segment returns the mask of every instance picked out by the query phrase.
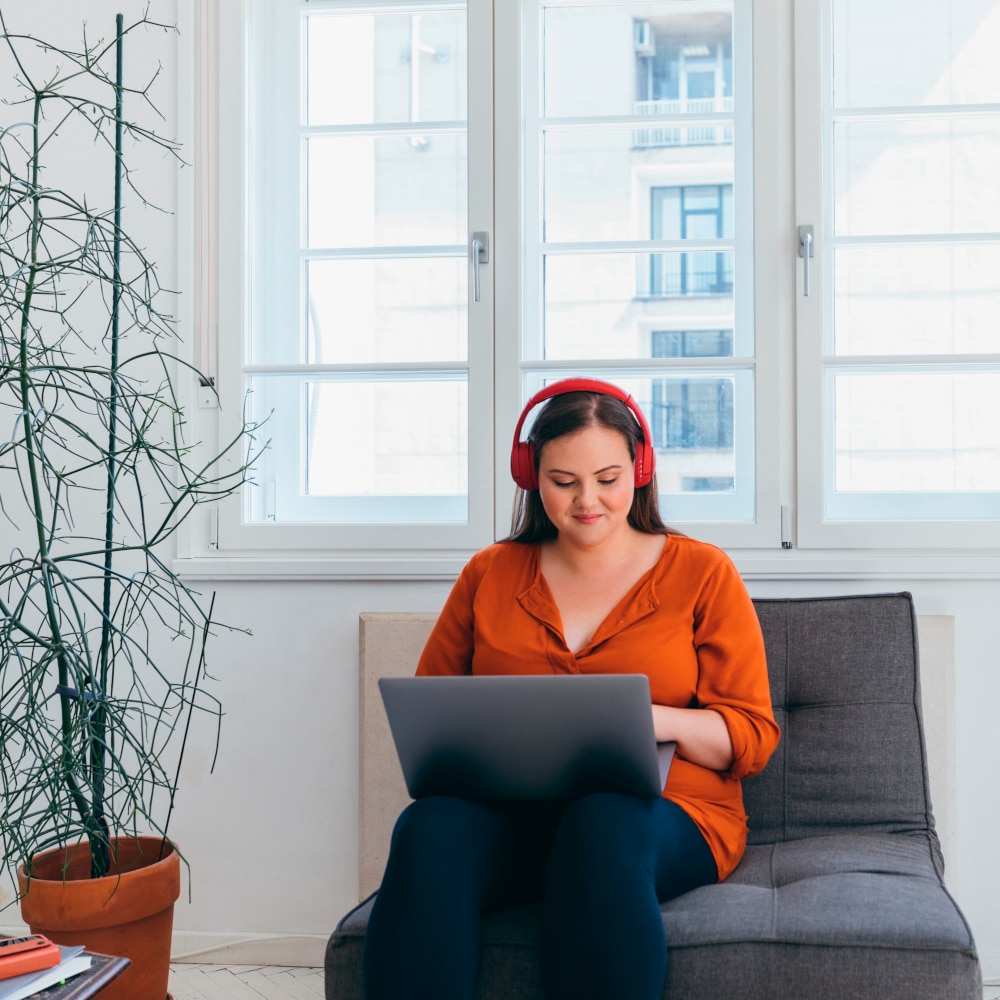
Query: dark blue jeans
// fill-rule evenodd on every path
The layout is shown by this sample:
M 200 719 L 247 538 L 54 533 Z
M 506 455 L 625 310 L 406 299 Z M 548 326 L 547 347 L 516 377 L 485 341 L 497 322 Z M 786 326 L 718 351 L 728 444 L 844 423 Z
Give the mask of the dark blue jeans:
M 493 804 L 443 797 L 420 799 L 405 810 L 396 824 L 386 872 L 370 918 L 364 946 L 365 1000 L 472 1000 L 479 970 L 482 912 L 533 900 L 542 900 L 542 982 L 548 1000 L 659 1000 L 663 987 L 668 959 L 659 903 L 717 879 L 716 865 L 705 840 L 685 812 L 673 802 L 613 794 L 593 794 L 567 804 Z

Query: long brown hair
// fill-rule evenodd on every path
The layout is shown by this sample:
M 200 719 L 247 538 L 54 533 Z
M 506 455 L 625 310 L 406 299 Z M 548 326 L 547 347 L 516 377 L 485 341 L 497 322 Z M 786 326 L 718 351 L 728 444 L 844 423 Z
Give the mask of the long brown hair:
M 594 392 L 581 391 L 562 394 L 549 399 L 540 410 L 528 434 L 528 439 L 533 446 L 537 470 L 542 450 L 548 442 L 591 426 L 598 426 L 619 432 L 626 442 L 633 463 L 641 433 L 640 428 L 635 418 L 624 403 L 612 396 Z M 557 530 L 545 512 L 538 490 L 524 490 L 519 488 L 515 497 L 509 541 L 535 543 L 556 538 Z M 636 489 L 627 522 L 634 528 L 647 534 L 670 534 L 677 533 L 665 525 L 660 516 L 655 474 L 647 485 Z

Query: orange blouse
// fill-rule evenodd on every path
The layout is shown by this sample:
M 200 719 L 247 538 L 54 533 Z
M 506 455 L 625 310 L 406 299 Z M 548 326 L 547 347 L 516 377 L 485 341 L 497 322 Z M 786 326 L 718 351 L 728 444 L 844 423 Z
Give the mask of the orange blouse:
M 585 647 L 573 654 L 564 641 L 559 613 L 539 566 L 538 545 L 502 541 L 479 552 L 466 565 L 453 588 L 421 656 L 417 674 L 644 673 L 649 679 L 653 702 L 669 706 L 710 708 L 724 716 L 732 742 L 735 760 L 728 771 L 720 773 L 675 756 L 663 794 L 686 810 L 703 834 L 714 856 L 721 881 L 736 867 L 745 849 L 747 830 L 740 780 L 761 771 L 779 741 L 779 729 L 773 718 L 762 635 L 752 602 L 733 564 L 721 549 L 687 537 L 669 534 L 658 561 L 617 604 Z

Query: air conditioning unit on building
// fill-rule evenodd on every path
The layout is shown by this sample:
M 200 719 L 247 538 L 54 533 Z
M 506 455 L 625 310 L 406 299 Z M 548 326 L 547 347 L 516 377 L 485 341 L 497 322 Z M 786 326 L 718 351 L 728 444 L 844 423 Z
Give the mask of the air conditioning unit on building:
M 634 39 L 635 51 L 638 55 L 645 56 L 651 56 L 655 55 L 655 37 L 651 23 L 647 20 L 636 20 L 634 23 Z

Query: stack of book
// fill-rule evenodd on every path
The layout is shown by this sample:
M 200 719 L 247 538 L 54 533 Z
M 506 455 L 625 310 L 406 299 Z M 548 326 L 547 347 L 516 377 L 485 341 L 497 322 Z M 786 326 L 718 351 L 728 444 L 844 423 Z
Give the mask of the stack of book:
M 91 956 L 83 954 L 85 946 L 61 946 L 54 944 L 42 935 L 26 935 L 22 937 L 0 937 L 0 1000 L 25 1000 L 88 970 L 91 965 Z

